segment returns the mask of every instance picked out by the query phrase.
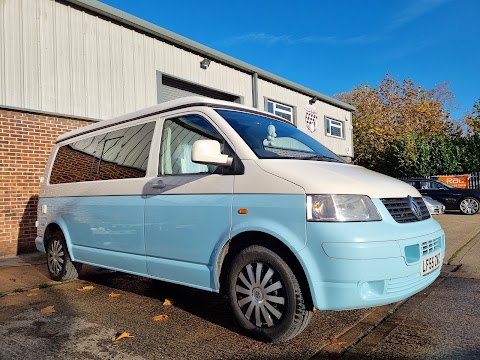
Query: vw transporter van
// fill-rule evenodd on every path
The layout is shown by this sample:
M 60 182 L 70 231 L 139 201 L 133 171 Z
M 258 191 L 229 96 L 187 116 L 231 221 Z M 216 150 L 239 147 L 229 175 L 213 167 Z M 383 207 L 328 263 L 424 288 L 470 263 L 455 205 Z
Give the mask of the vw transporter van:
M 430 215 L 418 191 L 406 183 L 345 162 L 318 142 L 283 119 L 270 113 L 233 103 L 197 97 L 176 100 L 75 130 L 58 137 L 42 178 L 38 210 L 37 250 L 47 253 L 49 274 L 56 281 L 76 279 L 83 263 L 226 294 L 229 299 L 236 321 L 253 336 L 268 342 L 280 342 L 293 338 L 307 326 L 314 309 L 337 310 L 371 307 L 399 301 L 425 288 L 439 276 L 445 248 L 444 231 Z

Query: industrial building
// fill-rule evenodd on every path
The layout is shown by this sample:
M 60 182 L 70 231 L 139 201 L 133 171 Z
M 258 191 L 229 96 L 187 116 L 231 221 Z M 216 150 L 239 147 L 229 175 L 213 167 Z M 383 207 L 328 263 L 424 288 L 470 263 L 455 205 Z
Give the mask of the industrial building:
M 96 121 L 100 121 L 180 97 L 198 95 L 241 103 L 274 113 L 285 118 L 347 160 L 353 158 L 352 125 L 352 106 L 248 64 L 95 0 L 0 0 L 0 172 L 2 197 L 0 201 L 0 256 L 12 255 L 34 249 L 36 211 L 38 182 L 53 144 L 58 135 Z

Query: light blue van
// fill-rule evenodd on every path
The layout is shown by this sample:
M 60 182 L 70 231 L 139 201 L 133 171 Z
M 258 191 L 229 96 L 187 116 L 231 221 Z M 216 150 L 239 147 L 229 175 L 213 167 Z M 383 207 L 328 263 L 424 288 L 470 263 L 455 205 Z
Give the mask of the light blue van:
M 314 309 L 334 310 L 370 307 L 399 301 L 425 288 L 438 277 L 444 257 L 445 237 L 440 225 L 432 219 L 418 191 L 408 184 L 345 162 L 312 138 L 275 115 L 233 103 L 195 97 L 177 100 L 113 119 L 96 123 L 60 136 L 51 154 L 41 185 L 38 213 L 37 249 L 48 254 L 48 269 L 53 280 L 76 279 L 83 263 L 227 294 L 238 323 L 254 337 L 271 342 L 285 341 L 299 334 L 307 325 Z

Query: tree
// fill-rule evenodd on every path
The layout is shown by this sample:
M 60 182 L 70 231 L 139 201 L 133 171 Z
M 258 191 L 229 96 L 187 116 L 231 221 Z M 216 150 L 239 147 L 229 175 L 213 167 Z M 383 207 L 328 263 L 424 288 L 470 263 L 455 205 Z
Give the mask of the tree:
M 463 118 L 468 127 L 470 134 L 479 133 L 480 133 L 480 99 L 474 103 L 472 111 L 467 115 Z
M 366 167 L 389 174 L 393 172 L 392 167 L 392 152 L 402 148 L 406 157 L 402 160 L 405 166 L 415 164 L 421 152 L 416 143 L 420 138 L 426 140 L 438 137 L 447 137 L 459 135 L 461 131 L 459 125 L 452 121 L 448 109 L 453 103 L 454 95 L 448 88 L 448 84 L 444 83 L 428 90 L 408 79 L 400 81 L 387 74 L 376 88 L 361 84 L 350 91 L 335 95 L 338 99 L 354 105 L 356 109 L 353 116 L 355 159 L 357 163 Z

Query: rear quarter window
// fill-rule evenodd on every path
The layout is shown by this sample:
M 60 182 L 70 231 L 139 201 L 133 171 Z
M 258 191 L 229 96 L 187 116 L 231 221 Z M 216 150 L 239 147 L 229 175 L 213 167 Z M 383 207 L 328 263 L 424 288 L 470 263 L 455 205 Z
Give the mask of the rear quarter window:
M 113 131 L 74 142 L 59 148 L 53 165 L 50 177 L 50 184 L 73 183 L 78 182 L 145 177 L 155 123 L 151 122 Z

